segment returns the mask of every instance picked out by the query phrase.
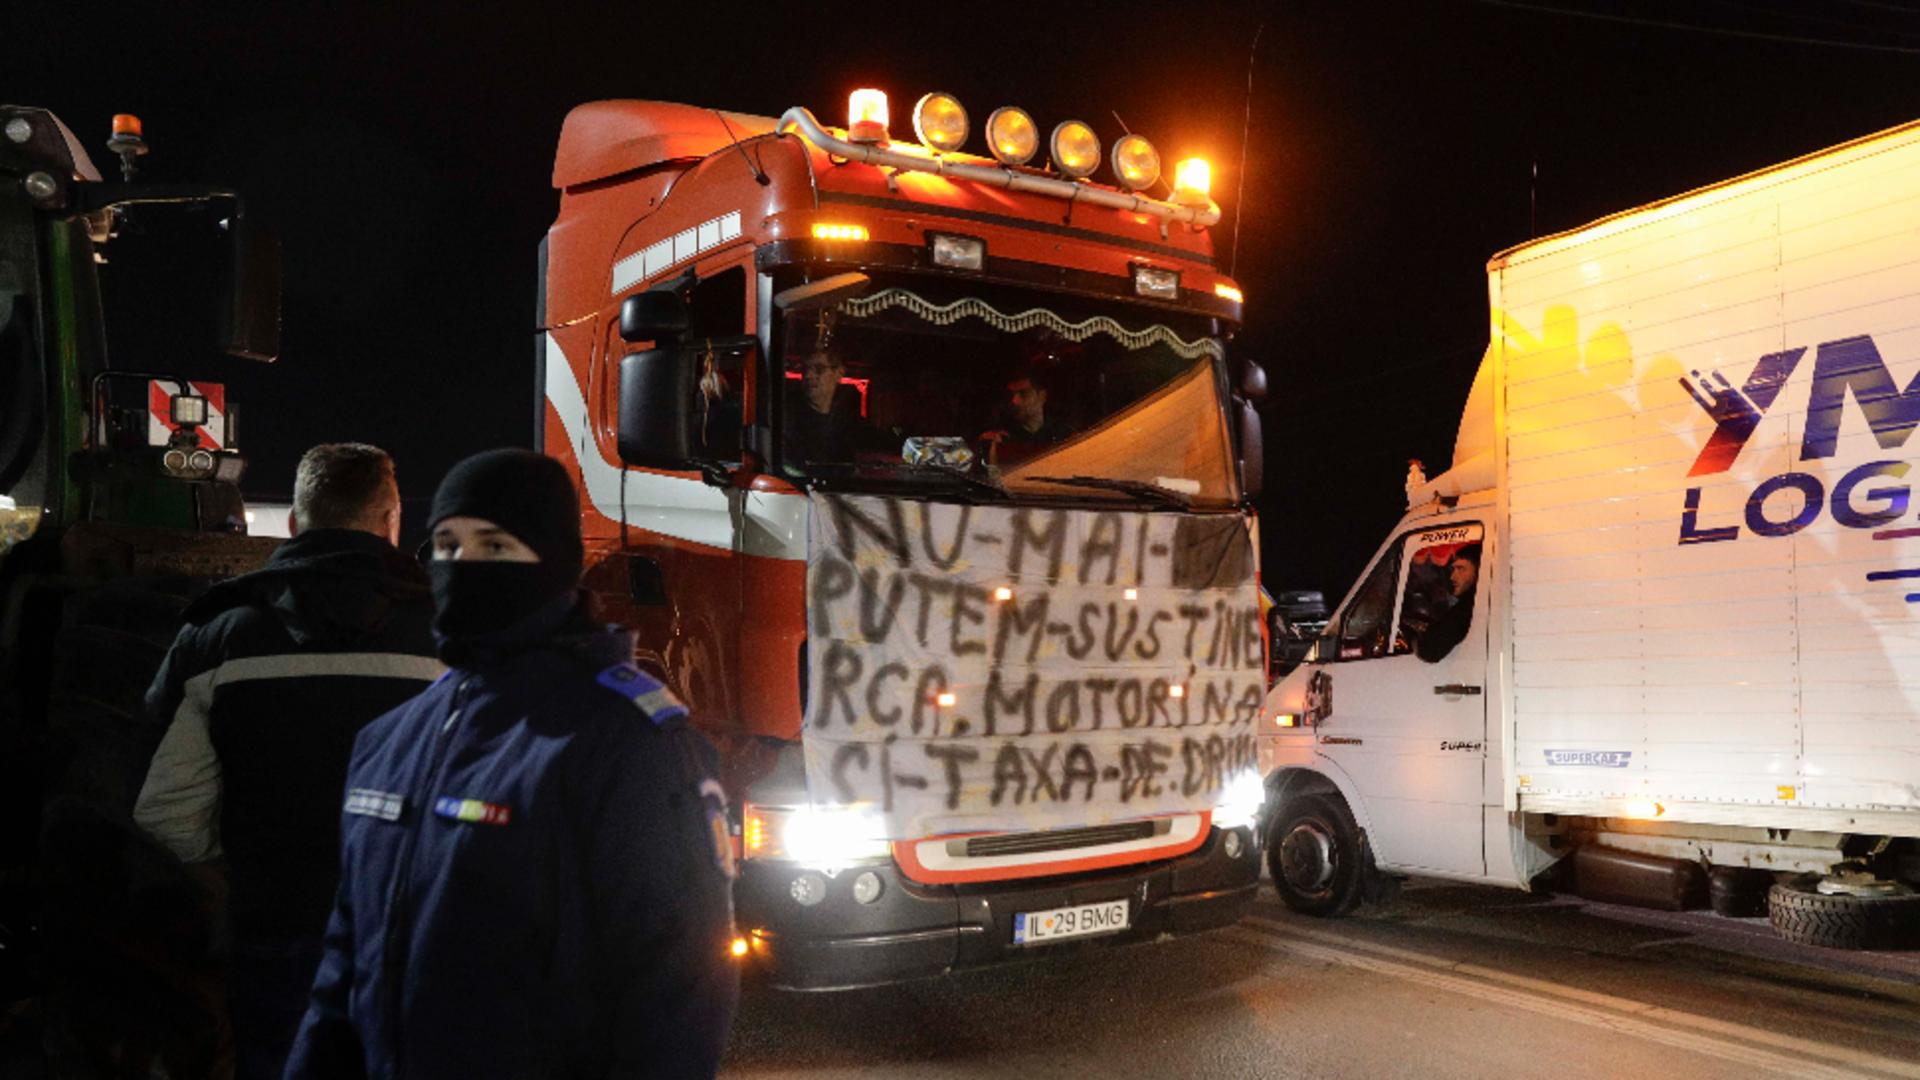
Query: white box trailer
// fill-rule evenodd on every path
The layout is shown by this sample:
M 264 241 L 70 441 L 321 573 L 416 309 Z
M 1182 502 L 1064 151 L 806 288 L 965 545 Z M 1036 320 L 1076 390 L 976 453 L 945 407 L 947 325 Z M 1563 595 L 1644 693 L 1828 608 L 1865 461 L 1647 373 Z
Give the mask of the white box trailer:
M 1310 657 L 1270 692 L 1259 743 L 1272 794 L 1271 857 L 1282 896 L 1305 911 L 1344 911 L 1368 884 L 1370 868 L 1524 887 L 1581 845 L 1697 864 L 1775 870 L 1774 922 L 1790 935 L 1841 944 L 1881 940 L 1920 914 L 1920 899 L 1893 882 L 1920 870 L 1920 501 L 1911 497 L 1920 423 L 1920 122 L 1514 248 L 1489 262 L 1490 344 L 1470 392 L 1449 471 L 1408 477 L 1408 511 L 1339 608 Z

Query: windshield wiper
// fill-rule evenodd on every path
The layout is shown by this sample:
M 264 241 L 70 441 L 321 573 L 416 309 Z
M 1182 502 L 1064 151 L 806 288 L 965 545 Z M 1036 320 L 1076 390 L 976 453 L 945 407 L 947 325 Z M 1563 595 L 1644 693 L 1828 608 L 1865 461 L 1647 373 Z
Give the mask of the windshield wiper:
M 1009 493 L 999 482 L 973 474 L 962 469 L 948 466 L 931 465 L 907 466 L 912 474 L 933 473 L 957 479 L 971 489 L 989 492 L 997 498 L 1007 498 Z
M 1126 493 L 1160 505 L 1190 510 L 1192 504 L 1191 499 L 1184 494 L 1152 483 L 1142 481 L 1080 475 L 1068 476 L 1028 476 L 1021 479 L 1064 485 L 1111 490 Z

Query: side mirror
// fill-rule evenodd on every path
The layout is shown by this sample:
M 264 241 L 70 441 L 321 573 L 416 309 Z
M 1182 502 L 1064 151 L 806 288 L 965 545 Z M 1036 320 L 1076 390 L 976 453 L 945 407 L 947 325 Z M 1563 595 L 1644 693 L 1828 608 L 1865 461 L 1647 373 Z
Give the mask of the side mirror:
M 670 344 L 688 330 L 689 316 L 685 301 L 679 293 L 667 290 L 649 290 L 626 297 L 620 308 L 620 333 L 623 340 L 630 342 L 648 341 L 660 345 Z M 625 365 L 623 360 L 623 389 Z
M 1330 632 L 1315 639 L 1308 651 L 1306 658 L 1307 662 L 1327 662 L 1336 658 L 1338 654 L 1338 636 Z
M 1250 359 L 1242 360 L 1242 369 L 1239 387 L 1239 395 L 1250 403 L 1257 406 L 1266 400 L 1268 393 L 1267 375 L 1262 365 Z
M 695 443 L 694 421 L 687 407 L 695 388 L 694 358 L 690 352 L 676 348 L 655 348 L 626 355 L 620 360 L 617 440 L 619 456 L 625 464 L 648 468 L 678 469 L 688 467 Z M 627 310 L 623 304 L 622 320 L 624 336 Z
M 1238 419 L 1241 466 L 1242 495 L 1249 500 L 1257 498 L 1263 489 L 1264 471 L 1263 421 L 1251 402 L 1243 399 L 1235 402 Z
M 224 274 L 221 309 L 218 320 L 219 346 L 226 354 L 267 362 L 277 359 L 280 345 L 281 311 L 281 266 L 278 242 L 274 234 L 237 212 L 229 225 L 229 251 Z

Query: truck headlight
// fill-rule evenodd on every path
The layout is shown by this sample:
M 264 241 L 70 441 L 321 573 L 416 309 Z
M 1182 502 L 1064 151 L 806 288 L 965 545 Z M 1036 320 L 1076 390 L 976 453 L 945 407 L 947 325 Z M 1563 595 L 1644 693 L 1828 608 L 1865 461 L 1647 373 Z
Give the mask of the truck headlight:
M 791 862 L 826 870 L 855 863 L 887 858 L 891 843 L 884 837 L 878 816 L 862 811 L 838 808 L 760 806 L 749 803 L 743 809 L 743 848 L 744 858 Z
M 1212 822 L 1215 827 L 1223 829 L 1253 826 L 1259 821 L 1265 798 L 1264 782 L 1257 772 L 1249 771 L 1242 773 L 1227 783 L 1213 812 Z

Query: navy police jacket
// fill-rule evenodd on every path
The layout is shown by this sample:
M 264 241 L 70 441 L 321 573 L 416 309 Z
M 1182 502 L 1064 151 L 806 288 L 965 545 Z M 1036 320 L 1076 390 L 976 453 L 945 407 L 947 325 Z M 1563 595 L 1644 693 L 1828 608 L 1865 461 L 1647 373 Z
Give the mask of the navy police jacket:
M 732 861 L 724 805 L 709 744 L 684 724 L 685 710 L 658 682 L 625 663 L 601 663 L 632 656 L 629 636 L 603 633 L 581 648 L 546 645 L 474 670 L 455 668 L 417 697 L 366 727 L 356 742 L 343 807 L 341 882 L 314 991 L 286 1073 L 289 1078 L 713 1076 L 722 1053 L 737 996 L 738 976 L 730 958 Z

